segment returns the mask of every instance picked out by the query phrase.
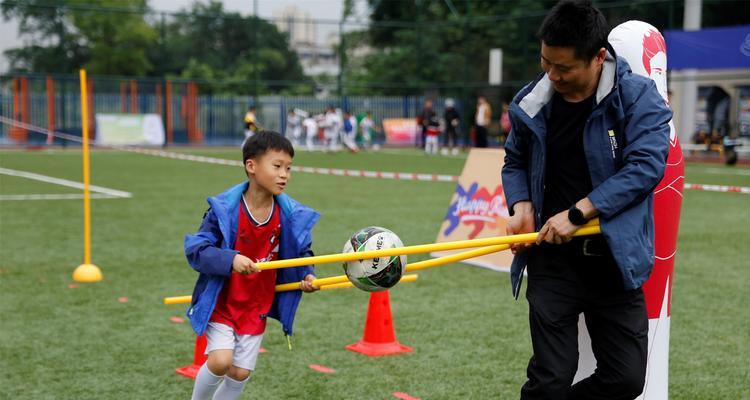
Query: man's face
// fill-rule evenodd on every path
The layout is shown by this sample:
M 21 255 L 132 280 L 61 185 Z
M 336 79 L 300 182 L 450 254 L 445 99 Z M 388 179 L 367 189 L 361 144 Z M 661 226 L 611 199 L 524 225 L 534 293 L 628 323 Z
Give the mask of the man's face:
M 602 48 L 596 56 L 591 60 L 585 61 L 575 57 L 575 47 L 566 47 L 548 46 L 542 41 L 541 52 L 541 67 L 548 75 L 553 84 L 554 90 L 563 95 L 570 95 L 581 94 L 591 87 L 591 85 L 597 81 L 601 66 L 603 62 L 606 51 Z

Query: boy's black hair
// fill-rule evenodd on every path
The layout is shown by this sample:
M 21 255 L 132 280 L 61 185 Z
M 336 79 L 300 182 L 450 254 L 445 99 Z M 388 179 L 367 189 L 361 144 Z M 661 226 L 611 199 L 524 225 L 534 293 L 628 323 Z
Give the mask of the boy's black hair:
M 275 150 L 285 152 L 293 158 L 294 156 L 294 149 L 290 141 L 279 133 L 272 131 L 262 130 L 249 138 L 245 141 L 242 148 L 243 158 L 243 166 L 248 159 L 254 159 L 263 155 L 270 150 Z
M 609 29 L 608 23 L 602 13 L 592 5 L 591 0 L 562 0 L 553 7 L 543 21 L 537 33 L 537 37 L 547 46 L 564 47 L 575 47 L 575 58 L 589 62 L 598 52 L 602 48 L 606 48 Z

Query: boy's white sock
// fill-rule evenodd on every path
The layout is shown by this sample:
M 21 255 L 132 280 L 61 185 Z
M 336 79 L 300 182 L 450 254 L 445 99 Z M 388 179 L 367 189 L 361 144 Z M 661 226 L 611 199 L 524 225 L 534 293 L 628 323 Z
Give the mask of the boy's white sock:
M 216 391 L 220 384 L 225 378 L 224 376 L 218 376 L 213 374 L 208 368 L 205 362 L 200 369 L 196 377 L 192 396 L 191 400 L 207 400 L 211 399 L 212 394 Z
M 239 398 L 246 384 L 250 379 L 249 377 L 242 381 L 235 380 L 228 376 L 226 376 L 223 381 L 214 395 L 213 400 L 235 400 Z

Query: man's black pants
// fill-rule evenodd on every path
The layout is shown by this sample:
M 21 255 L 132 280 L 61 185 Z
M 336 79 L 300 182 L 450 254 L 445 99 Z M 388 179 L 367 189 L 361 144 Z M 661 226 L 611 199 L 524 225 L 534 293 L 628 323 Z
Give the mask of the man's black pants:
M 648 337 L 648 321 L 642 289 L 624 290 L 619 270 L 604 239 L 600 235 L 591 239 L 575 238 L 569 243 L 561 245 L 542 244 L 529 250 L 527 299 L 529 303 L 530 329 L 534 354 L 528 363 L 527 374 L 528 380 L 521 389 L 521 399 L 633 399 L 643 391 L 646 369 Z M 580 312 L 584 315 L 597 365 L 595 373 L 571 387 L 578 365 L 578 321 Z

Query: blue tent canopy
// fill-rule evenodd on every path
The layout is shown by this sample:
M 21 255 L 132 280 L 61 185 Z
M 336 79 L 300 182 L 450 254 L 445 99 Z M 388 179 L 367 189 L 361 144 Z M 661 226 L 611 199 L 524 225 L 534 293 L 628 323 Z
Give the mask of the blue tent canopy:
M 668 63 L 669 69 L 717 69 L 750 68 L 750 25 L 704 29 L 697 31 L 667 30 L 664 35 L 667 45 Z

